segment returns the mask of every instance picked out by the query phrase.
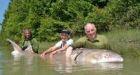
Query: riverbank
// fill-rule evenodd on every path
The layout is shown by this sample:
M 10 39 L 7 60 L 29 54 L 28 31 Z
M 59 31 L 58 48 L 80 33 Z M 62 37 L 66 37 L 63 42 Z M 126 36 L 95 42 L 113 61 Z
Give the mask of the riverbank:
M 119 30 L 103 33 L 101 34 L 105 35 L 108 39 L 109 44 L 111 47 L 111 48 L 113 51 L 118 53 L 122 55 L 123 56 L 128 56 L 133 57 L 131 56 L 136 57 L 140 57 L 140 49 L 139 51 L 140 47 L 140 36 L 139 34 L 140 30 L 136 30 L 136 29 L 134 30 Z M 50 47 L 54 45 L 57 41 L 55 42 L 51 42 L 43 41 L 45 42 L 41 42 L 40 45 L 39 53 L 41 53 L 45 50 L 46 50 Z M 5 46 L 10 45 L 7 47 L 11 47 L 12 46 L 7 43 L 5 39 L 0 39 L 2 40 L 0 44 L 0 45 Z M 78 39 L 78 37 L 73 37 L 74 40 Z M 4 44 L 5 42 L 6 44 L 6 45 Z
M 118 31 L 113 31 L 105 33 L 101 33 L 104 35 L 108 38 L 109 45 L 110 45 L 112 50 L 122 55 L 123 56 L 131 56 L 129 57 L 133 56 L 136 57 L 140 56 L 140 49 L 139 51 L 140 47 L 140 36 L 139 34 L 140 30 L 116 30 Z M 40 43 L 40 51 L 38 52 L 41 52 L 45 50 L 49 47 L 54 45 L 56 43 L 54 42 L 44 42 Z M 78 38 L 76 37 L 72 38 L 75 40 Z

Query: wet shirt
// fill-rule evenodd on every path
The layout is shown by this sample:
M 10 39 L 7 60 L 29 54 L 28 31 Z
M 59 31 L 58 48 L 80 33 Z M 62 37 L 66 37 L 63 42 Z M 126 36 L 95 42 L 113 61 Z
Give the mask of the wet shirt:
M 85 36 L 81 38 L 75 42 L 74 41 L 73 47 L 76 48 L 88 48 L 99 49 L 97 48 L 102 49 L 106 49 L 107 47 L 107 40 L 105 36 L 101 35 L 97 35 L 95 39 L 92 41 L 91 41 Z
M 23 50 L 25 49 L 31 44 L 34 52 L 37 53 L 38 53 L 39 45 L 36 39 L 34 38 L 30 40 L 24 40 L 23 43 L 23 48 L 22 46 Z
M 56 43 L 55 46 L 57 48 L 62 48 L 66 43 L 69 47 L 70 46 L 73 44 L 73 40 L 71 39 L 68 40 L 64 43 L 62 40 Z

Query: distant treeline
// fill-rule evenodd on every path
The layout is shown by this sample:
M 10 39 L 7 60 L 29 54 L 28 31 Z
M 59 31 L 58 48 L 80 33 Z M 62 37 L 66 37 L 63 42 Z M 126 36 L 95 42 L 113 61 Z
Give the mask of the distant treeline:
M 2 32 L 2 36 L 6 38 L 9 37 L 15 40 L 19 40 L 21 38 L 22 34 L 21 34 L 23 29 L 26 28 L 31 28 L 33 32 L 33 37 L 37 37 L 38 40 L 42 41 L 46 40 L 49 41 L 53 41 L 58 39 L 59 33 L 61 29 L 68 29 L 72 31 L 73 35 L 82 35 L 83 33 L 83 28 L 86 22 L 93 22 L 97 25 L 98 32 L 104 32 L 112 30 L 118 28 L 130 29 L 133 28 L 140 28 L 140 0 L 12 0 L 10 1 L 8 9 L 5 14 L 5 18 L 2 24 L 3 26 Z

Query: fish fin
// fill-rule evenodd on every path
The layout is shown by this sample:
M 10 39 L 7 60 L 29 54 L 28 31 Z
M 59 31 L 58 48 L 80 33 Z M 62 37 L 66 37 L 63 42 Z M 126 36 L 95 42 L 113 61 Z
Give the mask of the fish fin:
M 10 42 L 14 50 L 18 51 L 22 51 L 22 48 L 13 41 L 9 39 L 5 39 L 9 42 Z

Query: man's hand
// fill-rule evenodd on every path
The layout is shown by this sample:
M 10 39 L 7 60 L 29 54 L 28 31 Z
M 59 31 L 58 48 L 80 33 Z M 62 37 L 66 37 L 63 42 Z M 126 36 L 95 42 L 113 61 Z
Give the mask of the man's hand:
M 44 56 L 48 53 L 46 52 L 42 52 L 44 53 L 40 53 L 42 54 L 39 56 L 44 57 L 46 57 Z
M 28 47 L 26 46 L 22 48 L 23 51 Z

